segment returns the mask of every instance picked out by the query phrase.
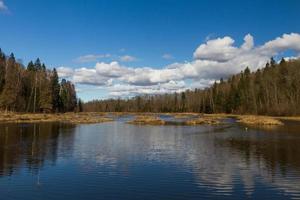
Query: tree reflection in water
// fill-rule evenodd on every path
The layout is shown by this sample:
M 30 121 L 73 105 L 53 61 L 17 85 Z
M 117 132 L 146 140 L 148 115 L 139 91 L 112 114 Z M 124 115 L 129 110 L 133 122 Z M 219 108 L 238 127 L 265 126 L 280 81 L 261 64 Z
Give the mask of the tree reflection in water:
M 74 130 L 75 126 L 71 125 L 54 123 L 41 123 L 39 124 L 0 124 L 0 176 L 10 176 L 17 170 L 24 168 L 36 174 L 44 165 L 46 161 L 48 165 L 54 165 L 57 158 L 58 151 L 63 150 L 70 150 L 70 148 L 66 149 L 61 148 L 60 150 L 57 148 L 63 147 L 65 142 L 69 148 L 74 140 Z

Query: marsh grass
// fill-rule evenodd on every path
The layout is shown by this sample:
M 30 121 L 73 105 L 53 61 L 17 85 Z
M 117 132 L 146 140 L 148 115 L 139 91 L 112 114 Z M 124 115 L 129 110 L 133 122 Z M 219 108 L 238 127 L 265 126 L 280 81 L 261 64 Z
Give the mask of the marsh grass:
M 152 115 L 137 115 L 135 119 L 131 121 L 127 122 L 130 124 L 145 125 L 165 125 L 165 121 L 160 119 L 159 117 Z
M 185 123 L 185 125 L 199 125 L 204 124 L 213 125 L 217 125 L 222 124 L 221 120 L 225 118 L 218 117 L 208 116 L 201 116 L 203 117 L 199 117 L 195 119 L 187 120 Z
M 18 113 L 1 113 L 0 116 L 0 122 L 21 123 L 28 123 L 49 122 L 60 122 L 78 124 L 82 124 L 99 123 L 111 121 L 114 119 L 106 117 L 105 114 L 101 113 L 74 113 L 52 114 L 40 114 Z
M 275 117 L 263 116 L 245 115 L 239 115 L 241 116 L 237 116 L 237 122 L 244 124 L 251 125 L 260 125 L 258 126 L 265 125 L 271 126 L 278 125 L 284 125 L 284 123 L 278 119 L 274 118 Z
M 283 116 L 281 117 L 275 117 L 273 118 L 283 120 L 296 121 L 300 121 L 300 116 Z
M 174 113 L 170 115 L 172 116 L 176 119 L 184 119 L 196 117 L 202 116 L 201 114 L 193 113 Z

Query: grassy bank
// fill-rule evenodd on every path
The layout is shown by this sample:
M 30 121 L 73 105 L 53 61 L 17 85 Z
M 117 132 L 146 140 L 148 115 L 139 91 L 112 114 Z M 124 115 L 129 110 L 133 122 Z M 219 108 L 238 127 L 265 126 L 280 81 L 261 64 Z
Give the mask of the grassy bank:
M 3 113 L 3 111 L 0 115 L 0 122 L 5 123 L 27 123 L 48 122 L 61 122 L 65 123 L 82 124 L 101 123 L 111 121 L 114 119 L 106 117 L 103 113 L 74 113 L 52 114 L 43 114 L 21 113 Z

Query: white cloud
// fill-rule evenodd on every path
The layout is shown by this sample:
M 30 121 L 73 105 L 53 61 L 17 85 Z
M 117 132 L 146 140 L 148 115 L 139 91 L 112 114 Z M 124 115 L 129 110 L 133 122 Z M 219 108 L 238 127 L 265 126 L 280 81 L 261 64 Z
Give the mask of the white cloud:
M 74 74 L 73 77 L 73 81 L 76 83 L 94 85 L 107 85 L 109 81 L 109 78 L 104 76 L 100 76 L 97 74 L 97 70 L 95 69 L 83 68 L 79 68 L 81 69 L 76 69 Z
M 164 54 L 163 53 L 162 58 L 168 60 L 174 59 L 173 55 L 172 55 L 168 53 Z
M 287 50 L 295 52 L 295 56 L 300 55 L 300 35 L 296 33 L 291 33 L 267 42 L 260 46 L 255 46 L 253 37 L 248 33 L 244 38 L 244 43 L 240 46 L 234 46 L 234 41 L 231 37 L 227 36 L 220 38 L 209 40 L 202 44 L 195 50 L 194 55 L 195 60 L 189 62 L 175 63 L 164 67 L 160 69 L 149 67 L 130 67 L 122 65 L 116 61 L 108 63 L 100 62 L 96 64 L 94 68 L 81 68 L 73 70 L 65 68 L 59 68 L 58 70 L 61 75 L 68 76 L 76 83 L 83 84 L 100 85 L 108 91 L 110 95 L 115 96 L 119 95 L 123 96 L 127 96 L 139 94 L 158 94 L 168 92 L 180 91 L 189 88 L 193 88 L 197 87 L 202 88 L 206 87 L 222 77 L 225 78 L 233 74 L 238 73 L 243 70 L 248 66 L 253 70 L 263 67 L 270 57 L 275 56 Z
M 75 59 L 74 61 L 77 62 L 81 63 L 90 62 L 99 61 L 97 60 L 104 58 L 108 58 L 112 56 L 109 54 L 90 54 L 88 55 L 81 56 Z
M 186 86 L 184 81 L 170 81 L 168 82 L 163 84 L 159 84 L 152 86 L 141 86 L 126 84 L 116 84 L 108 88 L 109 92 L 110 97 L 118 97 L 131 96 L 147 94 L 151 95 L 152 94 L 161 94 L 175 92 L 181 92 L 185 90 Z
M 253 48 L 254 44 L 254 40 L 252 35 L 248 34 L 244 37 L 244 42 L 242 46 L 240 47 L 244 50 L 249 50 Z
M 165 83 L 170 81 L 173 80 L 179 80 L 184 78 L 182 75 L 177 73 L 178 69 L 170 69 L 166 68 L 162 69 L 156 69 L 145 67 L 143 68 L 136 68 L 128 74 L 119 79 L 123 81 L 134 85 L 153 85 L 161 83 Z
M 127 55 L 123 55 L 125 56 L 120 56 L 120 61 L 125 62 L 132 62 L 137 60 L 137 58 L 133 56 Z
M 8 9 L 8 8 L 4 2 L 3 0 L 0 0 L 0 12 L 3 11 L 7 11 Z
M 124 67 L 121 66 L 118 62 L 114 61 L 110 63 L 103 63 L 105 62 L 97 63 L 95 67 L 98 75 L 111 78 L 117 78 L 123 76 L 124 76 L 129 73 L 131 73 L 132 70 L 128 68 Z
M 60 67 L 57 69 L 58 75 L 59 77 L 64 78 L 69 78 L 73 76 L 74 74 L 74 70 L 72 68 L 66 67 Z
M 291 49 L 297 51 L 299 54 L 300 50 L 300 35 L 297 33 L 292 33 L 290 34 L 283 34 L 283 36 L 282 37 L 278 37 L 274 40 L 270 41 L 266 43 L 261 47 L 259 49 L 261 52 L 267 55 L 272 54 L 277 54 L 278 51 L 286 50 L 287 49 Z
M 212 39 L 214 40 L 209 40 L 204 44 L 202 44 L 198 47 L 194 53 L 194 58 L 197 59 L 209 60 L 223 62 L 227 61 L 233 58 L 238 50 L 236 47 L 232 46 L 234 42 L 234 40 L 227 36 L 223 38 Z

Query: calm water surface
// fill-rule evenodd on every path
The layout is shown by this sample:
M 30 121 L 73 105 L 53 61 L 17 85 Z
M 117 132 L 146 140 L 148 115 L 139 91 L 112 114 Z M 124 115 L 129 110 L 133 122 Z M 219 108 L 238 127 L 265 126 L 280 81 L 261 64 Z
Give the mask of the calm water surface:
M 244 127 L 231 123 L 220 126 L 137 126 L 124 123 L 125 118 L 114 122 L 92 125 L 71 125 L 52 123 L 30 124 L 0 124 L 0 200 L 20 200 L 111 199 L 248 199 L 300 199 L 300 123 L 290 123 L 286 126 L 278 129 L 250 129 L 246 131 Z

